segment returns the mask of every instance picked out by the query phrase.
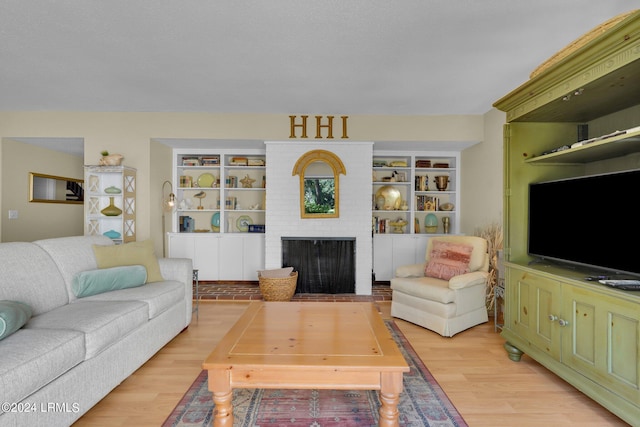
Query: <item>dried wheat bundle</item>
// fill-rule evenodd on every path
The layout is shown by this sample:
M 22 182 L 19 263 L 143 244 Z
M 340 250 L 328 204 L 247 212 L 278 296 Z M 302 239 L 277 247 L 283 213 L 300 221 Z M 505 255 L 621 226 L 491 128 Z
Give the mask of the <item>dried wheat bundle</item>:
M 498 280 L 498 253 L 503 247 L 503 231 L 501 223 L 493 223 L 482 228 L 477 228 L 474 234 L 487 240 L 488 244 L 489 264 L 489 271 L 486 301 L 487 308 L 491 313 L 495 308 L 495 295 L 494 290 Z

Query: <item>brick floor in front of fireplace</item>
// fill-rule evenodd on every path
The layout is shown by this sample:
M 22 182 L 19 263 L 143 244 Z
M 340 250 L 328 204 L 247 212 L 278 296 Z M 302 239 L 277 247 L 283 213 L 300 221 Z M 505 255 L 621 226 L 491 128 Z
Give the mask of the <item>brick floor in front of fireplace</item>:
M 257 282 L 231 283 L 210 282 L 200 281 L 198 294 L 201 300 L 262 300 L 262 296 Z M 375 283 L 372 287 L 372 295 L 338 294 L 320 294 L 296 293 L 292 299 L 294 301 L 333 301 L 337 302 L 362 301 L 391 301 L 391 290 L 388 283 Z M 196 295 L 196 290 L 194 284 L 194 299 Z

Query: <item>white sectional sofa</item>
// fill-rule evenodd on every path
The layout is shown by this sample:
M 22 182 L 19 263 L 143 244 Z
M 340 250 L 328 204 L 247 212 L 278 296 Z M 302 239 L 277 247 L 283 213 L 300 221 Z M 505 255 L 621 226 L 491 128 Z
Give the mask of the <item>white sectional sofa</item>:
M 143 364 L 161 348 L 189 325 L 192 315 L 192 262 L 186 259 L 157 259 L 163 280 L 128 288 L 98 293 L 78 298 L 77 282 L 82 272 L 101 274 L 110 269 L 99 269 L 93 245 L 107 246 L 114 244 L 105 236 L 77 236 L 29 242 L 0 243 L 0 301 L 19 301 L 31 309 L 31 316 L 24 326 L 0 340 L 0 426 L 69 426 Z

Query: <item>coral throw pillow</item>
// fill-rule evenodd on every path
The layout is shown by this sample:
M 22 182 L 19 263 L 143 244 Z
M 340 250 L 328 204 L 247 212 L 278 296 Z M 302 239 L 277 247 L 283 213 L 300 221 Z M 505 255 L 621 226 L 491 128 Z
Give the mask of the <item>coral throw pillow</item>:
M 425 268 L 425 276 L 448 280 L 455 276 L 461 275 L 469 272 L 469 264 L 473 247 L 470 245 L 441 241 L 434 241 L 428 262 Z

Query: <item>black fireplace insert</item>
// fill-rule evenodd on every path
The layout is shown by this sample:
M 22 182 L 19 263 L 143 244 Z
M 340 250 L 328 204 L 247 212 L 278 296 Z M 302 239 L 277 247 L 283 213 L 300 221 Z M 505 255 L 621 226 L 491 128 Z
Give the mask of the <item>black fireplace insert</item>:
M 282 237 L 282 265 L 294 267 L 298 274 L 297 293 L 325 293 L 329 294 L 350 293 L 355 293 L 355 237 Z

